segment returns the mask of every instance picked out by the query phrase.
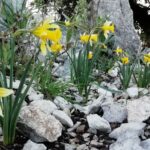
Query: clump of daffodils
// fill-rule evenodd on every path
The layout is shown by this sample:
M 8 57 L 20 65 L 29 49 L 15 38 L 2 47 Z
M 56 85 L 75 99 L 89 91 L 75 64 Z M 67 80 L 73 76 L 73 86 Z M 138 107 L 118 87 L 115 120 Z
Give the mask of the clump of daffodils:
M 41 22 L 38 26 L 31 30 L 31 33 L 38 37 L 39 38 L 41 42 L 40 47 L 42 54 L 45 55 L 47 54 L 47 49 L 51 51 L 50 47 L 49 49 L 48 41 L 51 41 L 55 46 L 57 42 L 58 43 L 59 43 L 62 37 L 62 32 L 60 28 L 57 24 L 51 23 L 51 21 L 47 19 L 45 21 Z M 56 49 L 54 50 L 56 51 L 58 49 L 60 52 L 60 48 L 55 48 L 57 49 L 53 48 L 52 50 Z
M 84 34 L 80 36 L 80 39 L 82 43 L 95 42 L 99 41 L 98 40 L 98 34 L 92 34 L 90 35 L 88 34 Z
M 106 21 L 102 27 L 101 28 L 104 34 L 105 38 L 108 38 L 108 34 L 111 32 L 114 33 L 115 29 L 114 24 L 110 21 Z
M 127 64 L 129 63 L 129 58 L 127 57 L 122 57 L 121 60 L 122 64 L 126 65 Z

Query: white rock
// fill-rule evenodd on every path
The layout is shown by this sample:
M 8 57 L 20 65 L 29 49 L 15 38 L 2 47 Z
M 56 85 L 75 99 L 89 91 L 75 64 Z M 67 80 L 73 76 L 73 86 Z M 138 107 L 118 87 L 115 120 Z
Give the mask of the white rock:
M 150 139 L 148 139 L 143 141 L 142 140 L 141 145 L 144 149 L 145 150 L 150 150 Z
M 89 150 L 88 146 L 85 144 L 81 144 L 83 145 L 79 145 L 76 150 Z
M 148 89 L 144 88 L 139 88 L 138 91 L 139 89 L 139 94 L 144 96 L 145 95 L 149 93 Z
M 107 132 L 111 132 L 111 128 L 109 123 L 108 122 L 108 121 L 101 117 L 96 114 L 91 114 L 87 116 L 87 121 L 90 128 L 98 130 Z
M 109 122 L 117 122 L 122 123 L 127 117 L 127 111 L 126 106 L 119 103 L 112 103 L 111 105 L 107 105 L 103 107 L 102 108 L 104 112 L 103 117 L 105 119 Z
M 75 104 L 73 105 L 75 109 L 80 110 L 78 111 L 82 112 L 86 114 L 89 114 L 89 107 L 87 106 L 82 106 L 78 104 Z
M 44 96 L 44 95 L 40 93 L 34 92 L 35 93 L 30 93 L 30 95 L 28 97 L 30 101 L 32 101 L 43 100 Z
M 37 135 L 38 136 L 43 138 L 49 141 L 50 142 L 56 141 L 61 135 L 62 131 L 62 126 L 61 124 L 54 116 L 48 115 L 43 112 L 39 109 L 36 108 L 32 106 L 27 106 L 23 107 L 20 113 L 20 118 L 21 122 L 27 126 L 28 127 L 32 129 Z M 29 130 L 28 132 L 30 132 Z
M 72 104 L 68 102 L 67 103 L 67 99 L 66 101 L 63 97 L 58 96 L 57 95 L 54 101 L 54 102 L 57 106 L 63 110 L 67 108 L 70 108 L 68 109 L 72 108 Z
M 53 111 L 58 109 L 56 105 L 52 102 L 49 100 L 36 100 L 38 101 L 34 101 L 30 103 L 30 106 L 33 108 L 41 110 L 43 112 L 48 115 L 52 113 Z
M 119 141 L 118 143 L 118 141 L 113 144 L 111 144 L 109 150 L 144 150 L 140 145 L 140 139 L 138 138 L 130 138 L 123 141 Z
M 143 97 L 142 97 L 138 99 L 136 99 L 132 101 L 128 101 L 127 104 L 128 118 L 128 122 L 133 122 L 133 121 L 137 122 L 141 122 L 149 118 L 150 116 L 150 97 L 145 96 Z
M 73 122 L 71 118 L 63 111 L 59 110 L 55 110 L 53 113 L 54 116 L 63 124 L 68 126 L 69 127 L 73 127 Z
M 128 97 L 134 98 L 138 96 L 138 88 L 136 87 L 131 87 L 127 89 L 127 94 L 130 96 Z
M 98 88 L 98 92 L 99 94 L 104 96 L 107 97 L 112 97 L 112 93 L 106 89 L 102 88 Z
M 118 75 L 118 67 L 115 67 L 111 68 L 108 72 L 109 76 L 113 77 L 117 77 Z
M 65 150 L 76 150 L 76 145 L 69 144 L 65 144 Z
M 137 137 L 143 134 L 144 132 L 144 127 L 147 125 L 144 123 L 133 122 L 131 123 L 127 123 L 121 124 L 121 126 L 113 130 L 109 135 L 109 137 L 117 139 L 118 139 L 120 138 L 121 140 L 123 135 L 124 137 L 123 136 L 124 140 L 126 138 L 130 138 Z M 126 133 L 126 137 L 125 135 Z
M 47 149 L 45 145 L 43 144 L 39 144 L 35 143 L 30 140 L 28 140 L 25 144 L 23 148 L 23 150 L 46 150 Z

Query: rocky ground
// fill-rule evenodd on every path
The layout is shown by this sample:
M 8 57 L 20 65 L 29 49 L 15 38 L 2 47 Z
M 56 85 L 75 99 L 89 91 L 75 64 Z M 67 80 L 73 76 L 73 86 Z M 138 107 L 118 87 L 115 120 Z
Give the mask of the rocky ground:
M 12 149 L 17 150 L 47 150 L 102 150 L 150 150 L 150 119 L 149 121 L 150 113 L 150 95 L 148 89 L 143 89 L 132 86 L 124 92 L 118 90 L 115 84 L 116 80 L 113 84 L 107 83 L 101 83 L 107 88 L 113 89 L 112 91 L 99 87 L 93 83 L 92 88 L 89 98 L 90 100 L 84 105 L 77 104 L 73 104 L 67 101 L 62 97 L 56 96 L 54 100 L 45 99 L 43 94 L 31 87 L 26 98 L 26 102 L 24 102 L 20 115 L 17 132 L 16 142 L 13 146 L 5 147 L 1 144 L 0 147 L 3 150 L 8 150 Z M 72 87 L 65 93 L 75 96 L 75 102 L 82 102 L 81 96 L 78 95 L 76 88 Z M 19 81 L 14 81 L 14 89 L 18 89 Z

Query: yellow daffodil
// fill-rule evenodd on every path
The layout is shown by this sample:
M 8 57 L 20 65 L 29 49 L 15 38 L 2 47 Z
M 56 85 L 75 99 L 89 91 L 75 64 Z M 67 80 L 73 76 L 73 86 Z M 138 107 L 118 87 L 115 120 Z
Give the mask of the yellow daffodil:
M 95 42 L 99 41 L 98 40 L 98 34 L 91 34 L 90 39 L 90 41 Z
M 114 50 L 117 55 L 124 53 L 123 52 L 122 48 L 117 47 L 117 48 L 118 49 Z
M 144 57 L 144 61 L 146 64 L 150 64 L 150 52 L 149 54 L 145 54 Z
M 105 38 L 107 38 L 109 33 L 111 32 L 114 33 L 115 27 L 114 29 L 114 24 L 111 23 L 113 22 L 108 21 L 107 20 L 101 28 L 104 33 Z
M 80 36 L 80 39 L 82 43 L 93 42 L 97 42 L 98 40 L 98 34 L 94 34 L 88 35 L 90 34 L 84 34 Z
M 103 44 L 100 46 L 100 47 L 104 49 L 107 49 L 107 45 Z
M 123 57 L 122 56 L 121 61 L 123 64 L 128 64 L 129 62 L 129 58 L 127 57 Z
M 50 51 L 54 53 L 59 53 L 62 49 L 62 45 L 59 43 L 53 43 L 50 48 Z
M 47 40 L 49 40 L 53 42 L 59 42 L 62 36 L 62 32 L 59 26 L 55 24 L 50 22 L 50 20 L 45 20 L 32 30 L 31 29 L 31 33 L 38 37 L 39 39 L 40 37 L 41 42 L 40 49 L 41 47 L 41 51 L 43 55 L 46 55 L 47 51 L 46 48 L 47 50 Z
M 92 59 L 93 57 L 93 52 L 91 51 L 89 51 L 88 55 L 88 59 Z
M 0 87 L 0 97 L 6 97 L 14 93 L 13 90 Z
M 70 21 L 65 21 L 65 26 L 69 27 L 71 25 Z

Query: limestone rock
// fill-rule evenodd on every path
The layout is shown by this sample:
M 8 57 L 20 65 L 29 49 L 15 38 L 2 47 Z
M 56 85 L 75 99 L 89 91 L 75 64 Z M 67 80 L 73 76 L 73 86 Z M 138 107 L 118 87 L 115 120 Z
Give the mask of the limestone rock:
M 118 103 L 112 103 L 111 105 L 107 105 L 103 107 L 102 108 L 104 112 L 103 117 L 105 119 L 109 122 L 115 122 L 122 123 L 127 117 L 127 110 L 125 105 Z
M 127 104 L 128 118 L 128 122 L 133 122 L 133 121 L 137 122 L 141 122 L 149 118 L 150 116 L 150 97 L 146 96 L 145 96 L 143 97 L 142 97 L 138 99 L 136 99 L 132 101 L 128 101 Z
M 87 121 L 90 128 L 102 131 L 107 132 L 109 133 L 111 130 L 110 123 L 109 125 L 108 121 L 101 117 L 96 114 L 91 114 L 87 116 Z
M 140 50 L 141 46 L 140 38 L 139 37 L 135 30 L 133 23 L 133 13 L 130 7 L 129 2 L 130 1 L 124 0 L 92 0 L 90 5 L 91 9 L 91 15 L 90 13 L 91 18 L 91 22 L 95 22 L 92 20 L 97 17 L 95 16 L 100 16 L 109 18 L 115 25 L 115 41 L 116 47 L 119 46 L 124 49 L 127 50 L 134 52 L 134 54 Z
M 64 112 L 60 110 L 55 110 L 53 113 L 54 116 L 63 124 L 68 126 L 69 127 L 73 127 L 73 122 L 71 118 Z
M 48 115 L 41 111 L 41 110 L 31 106 L 27 106 L 23 107 L 20 113 L 20 122 L 25 125 L 33 131 L 34 131 L 37 136 L 43 138 L 42 141 L 44 139 L 50 142 L 56 141 L 61 135 L 62 131 L 62 126 L 61 124 L 54 116 Z M 25 131 L 30 133 L 28 134 L 32 134 L 34 132 L 28 131 Z M 34 140 L 35 142 L 35 139 Z
M 145 150 L 150 150 L 150 139 L 148 139 L 143 141 L 142 140 L 141 145 L 144 149 Z
M 138 96 L 138 88 L 136 87 L 131 87 L 127 89 L 127 94 L 130 96 L 128 97 L 134 98 Z
M 56 97 L 54 100 L 54 103 L 61 109 L 63 110 L 67 108 L 69 108 L 69 110 L 72 106 L 72 104 L 68 102 L 67 103 L 67 99 L 66 101 L 63 97 L 57 96 Z
M 56 105 L 52 102 L 49 100 L 36 100 L 38 101 L 34 101 L 30 103 L 30 107 L 41 110 L 43 112 L 48 115 L 52 113 L 53 111 L 58 109 Z
M 117 128 L 110 133 L 109 135 L 111 138 L 120 139 L 118 138 L 122 139 L 123 137 L 123 139 L 127 138 L 125 139 L 130 138 L 137 137 L 143 134 L 145 125 L 146 125 L 145 123 L 131 122 L 133 123 L 128 123 L 120 124 L 122 125 L 118 128 Z
M 46 150 L 47 149 L 45 145 L 43 144 L 39 144 L 35 143 L 30 140 L 28 140 L 25 144 L 23 148 L 23 150 Z
M 110 145 L 110 149 L 108 150 L 146 150 L 144 149 L 140 146 L 140 139 L 138 138 L 131 138 L 133 139 L 129 138 L 131 139 L 127 139 L 123 141 L 118 142 L 118 141 L 113 144 Z

